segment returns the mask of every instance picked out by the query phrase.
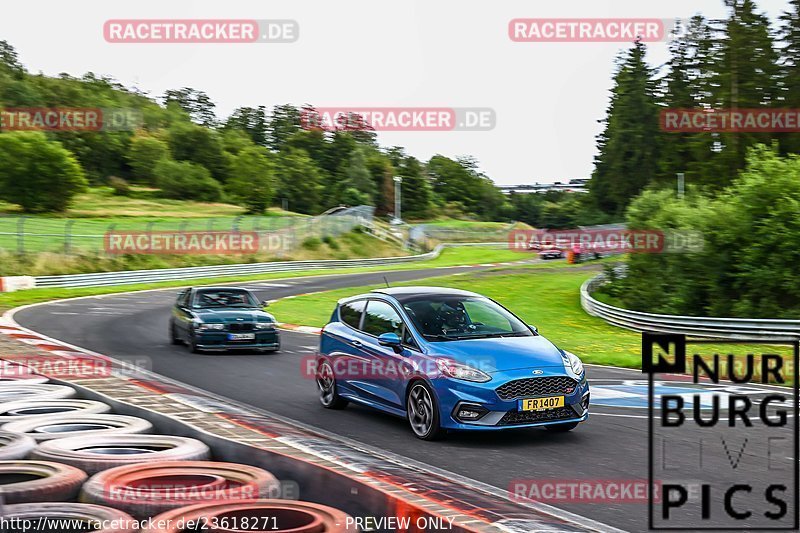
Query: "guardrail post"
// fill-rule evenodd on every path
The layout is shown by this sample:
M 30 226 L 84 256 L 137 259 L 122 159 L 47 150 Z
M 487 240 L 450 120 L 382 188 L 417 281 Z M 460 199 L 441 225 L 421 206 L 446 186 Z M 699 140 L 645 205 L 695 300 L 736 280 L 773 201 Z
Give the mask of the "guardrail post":
M 115 223 L 113 223 L 109 225 L 106 232 L 107 235 L 112 234 L 115 229 L 117 224 Z M 105 250 L 107 254 L 111 252 L 109 251 L 111 250 L 107 249 Z
M 72 228 L 74 224 L 74 220 L 71 219 L 66 222 L 65 226 L 64 235 L 64 254 L 70 254 L 71 250 L 71 246 Z
M 18 218 L 17 227 L 17 249 L 19 254 L 24 254 L 25 250 L 24 235 L 24 227 L 25 221 L 28 217 L 22 216 Z
M 232 232 L 239 232 L 240 223 L 243 217 L 242 215 L 235 217 L 232 223 L 232 229 L 231 227 Z

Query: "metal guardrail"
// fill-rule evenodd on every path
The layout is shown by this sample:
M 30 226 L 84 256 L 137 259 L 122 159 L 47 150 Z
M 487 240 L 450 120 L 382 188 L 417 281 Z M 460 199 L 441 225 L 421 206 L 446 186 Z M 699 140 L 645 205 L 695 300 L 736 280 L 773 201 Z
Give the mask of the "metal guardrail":
M 610 324 L 634 331 L 647 331 L 682 334 L 698 337 L 740 340 L 793 340 L 800 339 L 800 320 L 782 319 L 762 319 L 699 317 L 645 313 L 617 307 L 601 302 L 592 297 L 591 293 L 606 282 L 605 274 L 601 274 L 584 282 L 580 290 L 581 305 L 588 314 L 601 318 Z
M 237 276 L 275 272 L 286 272 L 304 270 L 318 270 L 389 265 L 420 261 L 437 257 L 441 251 L 441 246 L 430 252 L 416 255 L 384 258 L 370 258 L 346 260 L 313 260 L 274 262 L 165 269 L 139 270 L 35 277 L 35 287 L 88 287 L 131 284 L 233 276 Z

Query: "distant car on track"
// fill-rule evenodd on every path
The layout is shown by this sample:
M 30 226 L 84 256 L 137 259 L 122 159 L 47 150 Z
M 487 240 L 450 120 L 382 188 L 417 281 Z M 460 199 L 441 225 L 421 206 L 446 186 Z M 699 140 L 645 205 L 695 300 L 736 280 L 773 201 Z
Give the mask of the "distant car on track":
M 559 259 L 564 257 L 564 252 L 557 248 L 551 248 L 547 249 L 539 250 L 538 254 L 539 258 L 544 259 Z
M 186 289 L 180 292 L 173 307 L 169 327 L 169 335 L 173 344 L 185 343 L 192 352 L 243 349 L 266 351 L 277 351 L 280 347 L 280 339 L 275 318 L 261 308 L 267 306 L 266 302 L 259 302 L 253 293 L 246 289 L 229 287 L 201 287 Z
M 352 401 L 407 419 L 415 435 L 421 439 L 434 440 L 449 430 L 488 430 L 540 426 L 556 431 L 569 431 L 588 418 L 589 388 L 582 362 L 577 356 L 558 348 L 509 311 L 492 300 L 472 292 L 434 287 L 404 287 L 377 290 L 339 301 L 329 323 L 323 328 L 315 376 L 321 403 L 325 408 L 340 409 Z

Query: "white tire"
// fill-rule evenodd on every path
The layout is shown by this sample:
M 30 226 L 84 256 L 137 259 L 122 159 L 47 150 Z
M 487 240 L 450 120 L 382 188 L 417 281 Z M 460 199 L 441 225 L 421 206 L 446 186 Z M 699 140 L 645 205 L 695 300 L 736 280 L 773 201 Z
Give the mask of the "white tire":
M 104 470 L 126 465 L 164 461 L 201 461 L 210 459 L 211 454 L 208 446 L 199 440 L 183 437 L 160 435 L 99 435 L 92 437 L 78 437 L 55 439 L 41 443 L 32 453 L 32 459 L 55 461 L 77 467 L 91 475 Z
M 92 437 L 111 434 L 133 434 L 146 433 L 152 430 L 152 424 L 146 420 L 136 417 L 108 414 L 89 414 L 85 415 L 71 415 L 38 417 L 5 423 L 0 429 L 28 434 L 38 442 L 54 439 L 80 436 L 85 437 Z
M 73 398 L 76 394 L 75 389 L 67 386 L 51 384 L 29 384 L 19 381 L 14 383 L 8 382 L 4 385 L 0 387 L 0 402 L 7 402 L 28 399 L 43 399 L 66 398 Z
M 24 434 L 0 430 L 0 460 L 10 460 L 26 458 L 33 450 L 36 446 L 36 441 L 29 436 Z
M 109 405 L 98 401 L 77 399 L 35 399 L 31 400 L 21 400 L 10 402 L 0 403 L 0 424 L 20 420 L 24 418 L 30 418 L 59 415 L 90 414 L 99 414 L 108 413 L 112 410 Z

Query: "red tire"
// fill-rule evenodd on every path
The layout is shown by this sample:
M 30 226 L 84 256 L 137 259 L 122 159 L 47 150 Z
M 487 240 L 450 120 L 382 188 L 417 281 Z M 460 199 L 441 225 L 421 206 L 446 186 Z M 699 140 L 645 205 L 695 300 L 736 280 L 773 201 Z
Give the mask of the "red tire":
M 112 434 L 131 434 L 146 433 L 152 430 L 152 424 L 146 420 L 137 417 L 109 414 L 93 414 L 79 415 L 61 415 L 24 419 L 4 424 L 1 429 L 28 434 L 38 442 L 59 438 L 64 438 L 76 436 L 91 437 Z
M 136 521 L 130 515 L 114 509 L 100 506 L 76 503 L 39 503 L 4 506 L 2 518 L 8 523 L 15 519 L 23 524 L 29 520 L 31 524 L 30 531 L 60 531 L 65 528 L 67 521 L 75 523 L 83 523 L 106 524 L 105 528 L 92 530 L 95 533 L 138 533 Z
M 13 460 L 26 458 L 32 452 L 36 445 L 36 443 L 34 439 L 26 435 L 18 433 L 6 431 L 0 431 L 0 460 Z
M 271 473 L 256 467 L 233 463 L 197 461 L 169 461 L 118 467 L 97 473 L 86 482 L 81 493 L 81 501 L 113 507 L 124 511 L 137 518 L 145 519 L 170 510 L 203 502 L 227 502 L 272 497 L 279 493 L 280 483 Z
M 78 437 L 55 439 L 41 443 L 32 454 L 32 459 L 55 461 L 77 467 L 91 475 L 101 471 L 125 465 L 171 461 L 201 461 L 210 459 L 210 448 L 199 440 L 183 437 L 140 434 L 142 435 L 103 435 L 91 437 Z
M 332 533 L 353 532 L 358 531 L 347 514 L 337 509 L 322 505 L 289 500 L 276 500 L 257 500 L 200 504 L 166 512 L 155 517 L 153 521 L 156 527 L 142 529 L 142 533 L 180 533 L 178 524 L 192 522 L 207 525 L 209 533 L 231 533 L 245 531 L 253 532 Z M 251 527 L 257 524 L 259 529 Z
M 5 503 L 9 504 L 35 502 L 52 502 L 73 500 L 77 495 L 87 476 L 83 471 L 73 467 L 52 462 L 18 460 L 14 461 L 0 461 L 0 475 L 9 482 L 2 484 L 2 495 Z

